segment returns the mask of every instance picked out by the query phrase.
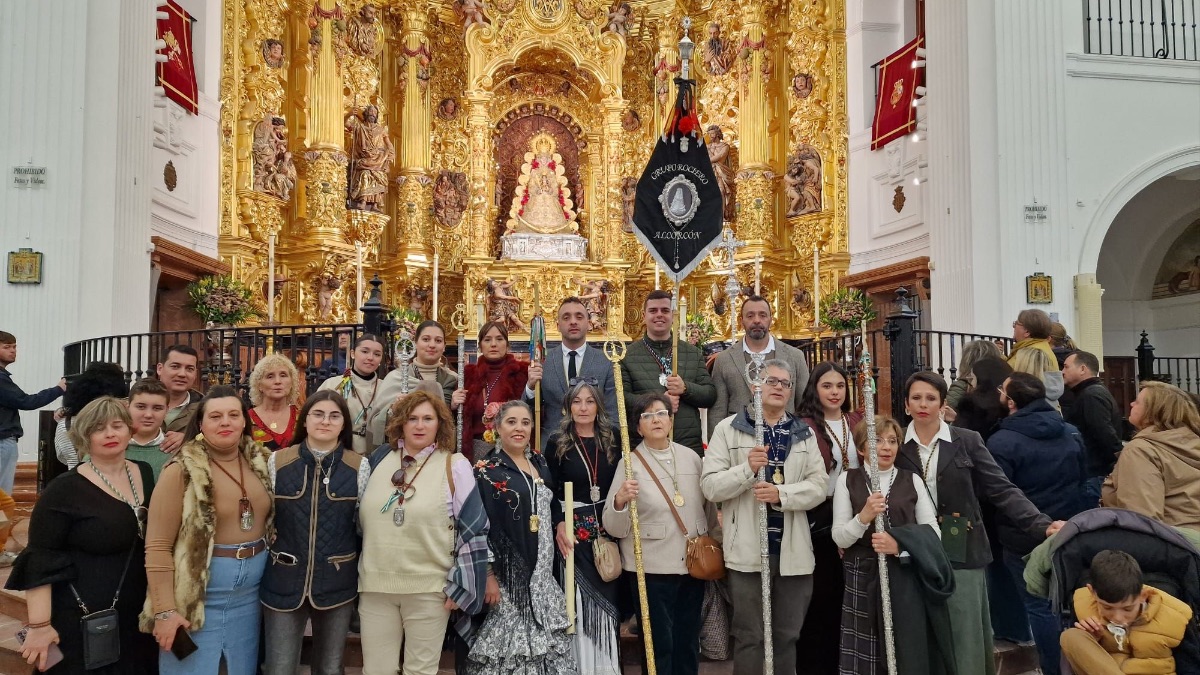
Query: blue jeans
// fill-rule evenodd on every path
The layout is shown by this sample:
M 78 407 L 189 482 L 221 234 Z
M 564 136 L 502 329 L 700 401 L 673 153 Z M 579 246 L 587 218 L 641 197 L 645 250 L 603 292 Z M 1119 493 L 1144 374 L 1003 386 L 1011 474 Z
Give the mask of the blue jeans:
M 1105 475 L 1086 478 L 1084 485 L 1084 493 L 1086 504 L 1085 508 L 1088 509 L 1098 508 L 1101 497 L 1101 490 Z
M 0 439 L 0 489 L 9 495 L 13 494 L 18 458 L 18 438 L 10 438 Z
M 212 675 L 219 672 L 220 662 L 224 656 L 228 675 L 256 675 L 259 650 L 261 609 L 259 599 L 259 587 L 269 555 L 264 551 L 252 557 L 241 560 L 224 557 L 213 557 L 210 562 L 210 575 L 204 600 L 205 616 L 203 628 L 190 634 L 199 649 L 180 662 L 171 652 L 160 652 L 159 669 L 160 675 Z M 238 548 L 234 546 L 218 545 L 214 548 Z
M 1043 675 L 1059 675 L 1061 652 L 1059 640 L 1061 631 L 1061 622 L 1052 612 L 1049 599 L 1032 596 L 1028 591 L 1024 579 L 1025 564 L 1019 556 L 1005 549 L 1003 553 L 1003 561 L 1016 583 L 1019 595 L 1025 606 L 1033 636 L 1038 650 Z

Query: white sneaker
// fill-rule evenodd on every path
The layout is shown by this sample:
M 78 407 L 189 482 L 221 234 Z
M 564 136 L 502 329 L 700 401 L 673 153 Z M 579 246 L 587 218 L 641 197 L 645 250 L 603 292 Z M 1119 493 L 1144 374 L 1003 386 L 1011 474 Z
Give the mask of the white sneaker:
M 0 568 L 11 567 L 16 559 L 17 555 L 16 553 L 6 551 L 1 553 L 0 554 Z

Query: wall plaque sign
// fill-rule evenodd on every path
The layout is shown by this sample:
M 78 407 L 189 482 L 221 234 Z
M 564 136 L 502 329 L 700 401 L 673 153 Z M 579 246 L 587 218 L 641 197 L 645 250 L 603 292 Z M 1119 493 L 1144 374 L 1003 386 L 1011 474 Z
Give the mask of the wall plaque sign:
M 46 187 L 47 183 L 47 171 L 46 167 L 41 167 L 27 165 L 23 166 L 14 166 L 12 170 L 12 182 L 13 186 L 19 189 L 33 189 Z
M 1052 277 L 1039 272 L 1027 277 L 1027 303 L 1032 304 L 1049 304 L 1053 302 L 1053 294 Z
M 30 248 L 20 248 L 19 251 L 8 252 L 7 282 L 15 284 L 41 284 L 42 266 L 43 253 L 34 251 Z

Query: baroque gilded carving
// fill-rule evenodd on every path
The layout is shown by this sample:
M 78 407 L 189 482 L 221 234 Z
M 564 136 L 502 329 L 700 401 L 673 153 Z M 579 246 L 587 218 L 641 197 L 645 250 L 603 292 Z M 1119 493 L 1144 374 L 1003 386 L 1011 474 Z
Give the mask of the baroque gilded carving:
M 335 228 L 346 220 L 346 167 L 349 159 L 344 153 L 336 151 L 310 151 L 305 154 L 306 165 L 305 169 L 307 208 L 307 220 L 310 227 Z

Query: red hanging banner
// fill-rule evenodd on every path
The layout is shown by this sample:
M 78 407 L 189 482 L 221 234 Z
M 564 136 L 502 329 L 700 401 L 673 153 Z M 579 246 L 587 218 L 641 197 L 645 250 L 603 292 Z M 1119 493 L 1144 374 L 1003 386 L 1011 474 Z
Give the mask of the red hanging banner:
M 166 62 L 156 64 L 156 80 L 158 85 L 163 87 L 167 96 L 192 114 L 198 114 L 198 88 L 193 58 L 192 37 L 192 17 L 173 0 L 167 0 L 166 4 L 158 9 L 169 16 L 156 22 L 158 38 L 166 42 L 166 46 L 157 52 L 168 57 Z
M 916 110 L 912 103 L 916 88 L 923 78 L 923 69 L 913 67 L 913 62 L 917 59 L 916 50 L 924 45 L 924 37 L 918 37 L 882 61 L 878 67 L 878 88 L 871 149 L 875 150 L 913 131 L 916 124 Z

